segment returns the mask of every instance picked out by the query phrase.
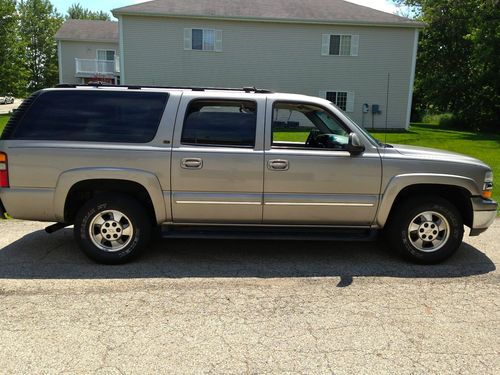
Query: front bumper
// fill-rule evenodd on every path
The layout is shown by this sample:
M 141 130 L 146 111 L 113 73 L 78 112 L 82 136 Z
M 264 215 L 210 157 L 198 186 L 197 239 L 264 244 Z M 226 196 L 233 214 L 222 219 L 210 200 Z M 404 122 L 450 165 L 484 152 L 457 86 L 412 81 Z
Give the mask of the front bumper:
M 475 197 L 471 199 L 473 209 L 473 221 L 470 236 L 476 236 L 485 231 L 494 221 L 497 215 L 498 203 L 492 200 L 484 199 L 480 197 Z

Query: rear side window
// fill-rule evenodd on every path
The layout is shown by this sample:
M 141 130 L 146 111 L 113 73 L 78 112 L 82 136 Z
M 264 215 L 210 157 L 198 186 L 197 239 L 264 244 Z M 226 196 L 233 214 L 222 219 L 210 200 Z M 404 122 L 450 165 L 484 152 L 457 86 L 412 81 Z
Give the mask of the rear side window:
M 256 114 L 257 106 L 255 102 L 249 101 L 221 100 L 196 100 L 191 102 L 186 113 L 181 139 L 181 144 L 215 146 L 238 147 L 254 147 L 255 143 L 256 121 Z
M 31 106 L 13 132 L 11 139 L 80 141 L 97 142 L 114 142 L 147 143 L 154 138 L 169 96 L 165 93 L 104 91 L 77 91 L 65 90 L 63 91 L 47 91 L 40 94 Z

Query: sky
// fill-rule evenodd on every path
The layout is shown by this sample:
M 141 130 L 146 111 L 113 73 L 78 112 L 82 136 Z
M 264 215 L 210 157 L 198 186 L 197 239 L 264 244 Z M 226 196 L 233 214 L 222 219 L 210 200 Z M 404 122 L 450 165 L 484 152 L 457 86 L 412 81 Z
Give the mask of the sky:
M 108 12 L 112 9 L 137 3 L 145 2 L 145 0 L 51 0 L 59 12 L 65 14 L 67 9 L 74 3 L 79 3 L 84 7 L 93 10 L 100 10 Z M 391 13 L 395 12 L 397 8 L 391 0 L 349 0 L 350 2 L 366 6 Z

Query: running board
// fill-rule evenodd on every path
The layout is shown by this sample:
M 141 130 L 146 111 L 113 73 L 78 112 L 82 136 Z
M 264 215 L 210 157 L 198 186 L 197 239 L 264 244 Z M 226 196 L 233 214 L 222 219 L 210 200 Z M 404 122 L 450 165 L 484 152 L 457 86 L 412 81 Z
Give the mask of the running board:
M 164 238 L 191 238 L 196 239 L 201 238 L 206 239 L 210 238 L 217 239 L 245 239 L 268 240 L 307 240 L 330 241 L 372 241 L 377 239 L 379 234 L 379 230 L 366 228 L 337 228 L 297 227 L 233 226 L 173 225 L 161 225 L 161 236 Z

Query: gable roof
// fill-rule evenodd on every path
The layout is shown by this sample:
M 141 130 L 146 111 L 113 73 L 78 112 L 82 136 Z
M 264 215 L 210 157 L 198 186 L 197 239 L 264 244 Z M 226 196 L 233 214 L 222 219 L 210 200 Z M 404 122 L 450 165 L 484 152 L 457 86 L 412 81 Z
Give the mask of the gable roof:
M 90 20 L 85 20 L 67 19 L 57 32 L 55 36 L 55 40 L 89 41 L 118 43 L 119 38 L 118 35 L 118 23 L 112 21 Z
M 163 16 L 193 18 L 208 18 L 246 20 L 304 23 L 375 25 L 380 25 L 404 27 L 424 27 L 423 23 L 381 11 L 340 0 L 196 0 L 154 0 L 111 10 L 114 15 L 132 15 Z

